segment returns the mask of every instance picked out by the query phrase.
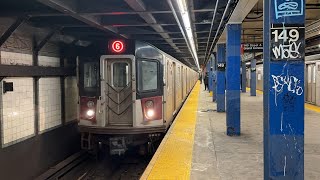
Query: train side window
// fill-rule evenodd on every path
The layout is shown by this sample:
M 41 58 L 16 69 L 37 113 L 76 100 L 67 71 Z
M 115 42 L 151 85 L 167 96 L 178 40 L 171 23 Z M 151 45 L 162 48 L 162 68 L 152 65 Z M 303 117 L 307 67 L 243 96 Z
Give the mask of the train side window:
M 158 88 L 158 82 L 159 66 L 157 61 L 150 61 L 142 60 L 138 62 L 141 69 L 140 82 L 138 88 L 139 91 L 150 91 L 157 90 Z
M 125 62 L 115 62 L 117 63 L 113 63 L 112 68 L 112 83 L 113 87 L 119 88 L 128 86 L 129 81 L 129 64 Z

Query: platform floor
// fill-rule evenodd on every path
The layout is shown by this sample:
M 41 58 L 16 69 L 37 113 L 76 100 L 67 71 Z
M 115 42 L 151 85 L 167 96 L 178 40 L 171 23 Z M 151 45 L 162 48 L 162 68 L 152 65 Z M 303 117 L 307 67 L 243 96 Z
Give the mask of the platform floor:
M 193 142 L 186 143 L 181 147 L 177 144 L 166 143 L 168 138 L 174 138 L 178 141 L 186 141 L 187 139 L 177 138 L 175 132 L 171 129 L 160 146 L 155 156 L 150 163 L 141 179 L 190 179 L 231 180 L 252 180 L 263 179 L 263 100 L 262 93 L 257 93 L 257 97 L 252 97 L 247 93 L 241 93 L 241 136 L 237 137 L 230 137 L 226 135 L 226 114 L 216 112 L 216 103 L 213 103 L 209 93 L 204 90 L 204 85 L 197 84 L 195 87 L 191 96 L 191 101 L 195 101 L 198 97 L 198 103 L 192 105 L 198 105 L 196 118 L 194 121 L 194 130 L 188 129 L 189 134 L 194 138 Z M 316 180 L 320 179 L 320 117 L 319 108 L 307 108 L 305 118 L 305 180 Z M 187 102 L 178 115 L 174 125 L 184 123 L 185 119 L 179 117 L 180 113 L 192 111 Z M 189 148 L 190 145 L 192 149 L 192 156 L 187 156 L 183 157 L 175 154 L 181 152 L 181 148 Z M 188 116 L 188 122 L 193 121 L 193 116 Z M 163 150 L 167 148 L 170 149 L 171 154 Z M 167 165 L 164 164 L 167 160 Z

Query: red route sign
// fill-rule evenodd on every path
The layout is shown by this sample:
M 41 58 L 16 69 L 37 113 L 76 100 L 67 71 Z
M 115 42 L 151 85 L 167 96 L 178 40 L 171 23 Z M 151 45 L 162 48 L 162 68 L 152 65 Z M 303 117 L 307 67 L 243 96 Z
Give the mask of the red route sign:
M 123 52 L 124 48 L 124 43 L 123 42 L 119 40 L 116 40 L 112 42 L 111 47 L 113 52 L 119 53 Z

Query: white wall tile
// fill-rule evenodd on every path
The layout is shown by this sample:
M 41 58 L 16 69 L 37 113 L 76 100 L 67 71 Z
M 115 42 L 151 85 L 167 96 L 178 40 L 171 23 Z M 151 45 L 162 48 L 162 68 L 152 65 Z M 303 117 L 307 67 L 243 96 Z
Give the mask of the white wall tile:
M 0 51 L 1 55 L 1 64 L 12 65 L 32 65 L 33 60 L 32 59 L 32 55 L 30 54 L 16 53 L 14 52 Z
M 38 58 L 39 63 L 38 61 L 39 66 L 57 67 L 60 67 L 60 59 L 56 57 L 40 56 Z
M 65 112 L 66 122 L 71 121 L 77 119 L 78 111 L 78 95 L 77 78 L 75 77 L 69 77 L 65 78 Z
M 49 78 L 40 78 L 39 83 L 39 114 L 40 112 L 39 119 L 39 131 L 42 132 L 45 130 L 49 129 L 61 124 L 61 93 L 60 82 L 60 78 L 51 77 Z
M 3 146 L 5 146 L 19 142 L 28 137 L 34 135 L 35 128 L 34 127 L 34 106 L 33 91 L 30 96 L 24 96 L 27 94 L 27 90 L 29 89 L 33 90 L 33 78 L 5 78 L 4 81 L 9 82 L 13 82 L 13 92 L 6 92 L 4 95 L 2 89 L 0 94 L 1 96 L 0 101 L 2 105 L 0 105 L 1 109 L 2 109 L 0 118 L 2 119 L 2 142 Z

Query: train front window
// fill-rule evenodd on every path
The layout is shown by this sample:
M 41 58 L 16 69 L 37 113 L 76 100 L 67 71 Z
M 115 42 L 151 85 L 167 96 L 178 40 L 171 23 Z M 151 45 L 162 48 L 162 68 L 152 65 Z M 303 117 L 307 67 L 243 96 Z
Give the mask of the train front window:
M 113 87 L 119 88 L 128 86 L 129 80 L 129 64 L 125 62 L 115 62 L 117 63 L 113 63 L 112 68 L 112 83 Z
M 84 88 L 92 88 L 97 87 L 97 79 L 98 81 L 97 75 L 98 77 L 97 68 L 97 63 L 91 62 L 87 63 L 85 63 L 84 66 Z
M 138 89 L 140 90 L 138 91 L 149 91 L 158 89 L 158 62 L 156 61 L 149 61 L 141 60 L 143 61 L 139 61 L 139 67 L 141 68 L 141 72 L 139 80 L 140 80 Z

